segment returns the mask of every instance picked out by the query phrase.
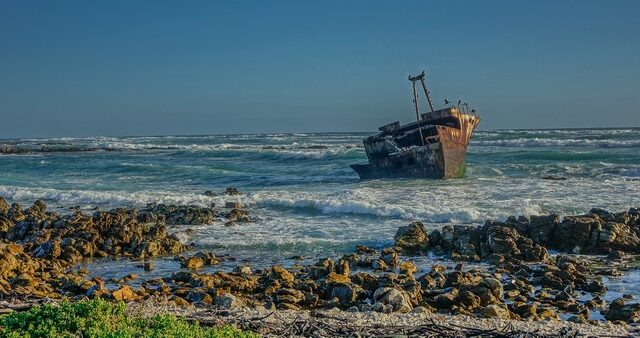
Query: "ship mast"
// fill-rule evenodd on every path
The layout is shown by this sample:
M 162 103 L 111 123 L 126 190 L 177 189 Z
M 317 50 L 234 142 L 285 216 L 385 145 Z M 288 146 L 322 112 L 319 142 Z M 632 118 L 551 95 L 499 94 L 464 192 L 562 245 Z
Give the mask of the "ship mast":
M 413 90 L 414 102 L 416 113 L 416 120 L 418 124 L 418 127 L 423 147 L 425 143 L 422 131 L 422 127 L 420 123 L 420 117 L 418 103 L 418 96 L 416 90 L 416 81 L 420 81 L 428 103 L 430 109 L 433 114 L 434 110 L 430 94 L 426 86 L 424 78 L 425 78 L 425 70 L 420 75 L 414 76 L 409 75 L 408 79 L 413 82 L 412 83 Z
M 409 76 L 409 80 L 412 81 L 413 95 L 414 99 L 414 103 L 416 114 L 416 119 L 420 136 L 421 142 L 424 147 L 425 143 L 424 137 L 422 131 L 422 127 L 420 123 L 420 119 L 418 103 L 418 96 L 416 90 L 416 81 L 420 78 L 424 76 L 424 71 L 422 74 L 416 77 L 413 77 Z

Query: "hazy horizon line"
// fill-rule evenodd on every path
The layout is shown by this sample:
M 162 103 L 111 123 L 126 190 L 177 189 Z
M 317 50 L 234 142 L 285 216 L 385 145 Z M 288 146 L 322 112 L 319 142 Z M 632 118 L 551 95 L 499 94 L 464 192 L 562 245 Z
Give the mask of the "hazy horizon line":
M 378 131 L 316 131 L 312 132 L 298 131 L 293 132 L 251 132 L 219 133 L 204 134 L 200 133 L 188 134 L 149 134 L 127 135 L 102 135 L 80 136 L 53 136 L 0 138 L 0 141 L 23 140 L 33 139 L 35 140 L 50 139 L 73 138 L 79 139 L 86 138 L 108 137 L 113 138 L 157 137 L 188 137 L 211 136 L 224 136 L 247 135 L 261 135 L 284 134 L 290 135 L 301 134 L 370 134 L 380 132 Z M 634 129 L 640 129 L 640 126 L 634 126 L 632 127 L 570 127 L 548 128 L 497 128 L 485 129 L 479 128 L 475 131 L 494 131 L 517 130 L 527 131 L 540 130 L 611 130 Z

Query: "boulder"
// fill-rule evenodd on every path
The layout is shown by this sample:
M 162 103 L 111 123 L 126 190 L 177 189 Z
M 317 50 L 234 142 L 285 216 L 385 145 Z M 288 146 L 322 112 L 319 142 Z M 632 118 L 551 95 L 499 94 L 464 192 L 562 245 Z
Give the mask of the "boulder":
M 201 257 L 193 256 L 188 258 L 181 262 L 181 266 L 185 268 L 192 269 L 198 269 L 204 266 L 204 261 Z
M 228 310 L 233 309 L 244 306 L 244 302 L 237 297 L 232 294 L 228 293 L 226 293 L 215 298 L 215 305 Z
M 511 318 L 511 314 L 508 308 L 504 305 L 502 305 L 490 304 L 485 307 L 482 312 L 482 315 L 486 318 L 512 319 Z
M 487 221 L 481 231 L 482 235 L 481 252 L 481 257 L 487 257 L 493 254 L 497 254 L 506 257 L 518 259 L 533 262 L 538 262 L 548 260 L 548 251 L 542 246 L 533 242 L 533 240 L 522 235 L 514 228 L 490 221 Z
M 306 298 L 303 292 L 295 289 L 289 288 L 280 288 L 276 293 L 276 302 L 281 303 L 296 304 L 301 302 Z
M 615 250 L 623 251 L 629 253 L 640 253 L 640 239 L 634 230 L 629 226 L 625 224 L 612 222 L 603 223 L 602 229 L 598 234 L 598 252 L 604 253 Z
M 454 303 L 465 308 L 469 311 L 472 311 L 477 308 L 481 305 L 481 301 L 480 297 L 469 291 L 463 291 L 458 294 L 454 300 Z
M 379 258 L 371 261 L 371 267 L 375 270 L 381 270 L 383 271 L 388 269 L 389 268 L 386 262 L 383 260 Z
M 533 303 L 521 303 L 517 304 L 516 302 L 513 307 L 515 313 L 522 318 L 530 318 L 535 319 L 537 316 L 537 304 Z
M 625 304 L 624 298 L 619 298 L 611 302 L 608 310 L 606 311 L 605 316 L 606 319 L 612 321 L 618 320 L 627 322 L 631 323 L 635 323 L 640 321 L 640 303 Z
M 482 280 L 480 284 L 485 287 L 491 292 L 494 297 L 500 300 L 504 299 L 503 298 L 504 287 L 503 285 L 498 279 L 490 277 L 487 277 Z
M 427 232 L 423 224 L 416 221 L 407 226 L 399 227 L 394 237 L 395 245 L 400 248 L 405 253 L 425 253 L 429 248 L 429 240 Z
M 127 301 L 136 300 L 138 297 L 134 290 L 130 287 L 128 286 L 124 286 L 112 292 L 111 295 L 115 300 L 120 301 Z
M 399 255 L 396 251 L 391 248 L 387 248 L 387 249 L 382 250 L 380 258 L 381 259 L 389 266 L 392 267 L 396 267 L 400 264 L 400 259 Z
M 336 298 L 343 304 L 350 304 L 356 300 L 356 293 L 354 289 L 350 284 L 342 283 L 334 283 L 330 288 L 330 294 L 331 298 Z
M 417 272 L 417 267 L 413 261 L 405 261 L 400 264 L 399 269 L 401 274 L 405 274 L 407 276 L 412 279 L 414 279 L 414 273 Z
M 382 287 L 377 289 L 374 293 L 373 297 L 375 302 L 385 305 L 391 305 L 394 312 L 408 312 L 412 310 L 411 300 L 408 294 L 404 290 L 400 290 L 390 287 Z
M 233 208 L 230 212 L 226 214 L 225 218 L 226 218 L 228 223 L 238 222 L 243 223 L 250 222 L 251 220 L 248 211 L 241 209 L 237 208 Z

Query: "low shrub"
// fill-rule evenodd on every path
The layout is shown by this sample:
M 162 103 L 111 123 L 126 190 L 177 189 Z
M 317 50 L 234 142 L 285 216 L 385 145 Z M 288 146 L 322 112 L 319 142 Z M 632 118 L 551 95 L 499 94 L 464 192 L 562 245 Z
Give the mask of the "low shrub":
M 0 337 L 16 338 L 21 337 L 94 337 L 98 338 L 161 337 L 185 337 L 189 338 L 210 337 L 258 337 L 254 333 L 242 331 L 232 326 L 214 327 L 204 327 L 196 323 L 191 323 L 169 314 L 159 315 L 149 318 L 129 317 L 126 312 L 126 305 L 122 303 L 112 303 L 98 299 L 88 301 L 64 302 L 58 305 L 49 304 L 35 307 L 27 311 L 0 316 Z

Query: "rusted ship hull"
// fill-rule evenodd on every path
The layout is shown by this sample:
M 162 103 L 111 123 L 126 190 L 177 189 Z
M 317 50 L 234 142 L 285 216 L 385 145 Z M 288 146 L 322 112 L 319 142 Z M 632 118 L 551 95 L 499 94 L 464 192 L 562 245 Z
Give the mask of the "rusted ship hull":
M 465 157 L 468 143 L 473 132 L 480 120 L 478 116 L 474 114 L 461 112 L 458 108 L 446 108 L 422 115 L 418 121 L 402 126 L 397 122 L 381 127 L 379 133 L 363 140 L 369 164 L 355 164 L 351 167 L 357 172 L 361 179 L 388 178 L 422 178 L 443 179 L 464 177 L 465 173 Z

